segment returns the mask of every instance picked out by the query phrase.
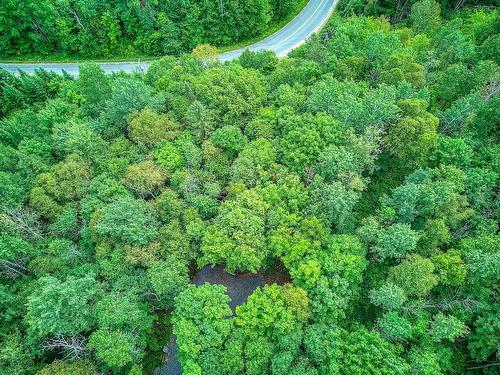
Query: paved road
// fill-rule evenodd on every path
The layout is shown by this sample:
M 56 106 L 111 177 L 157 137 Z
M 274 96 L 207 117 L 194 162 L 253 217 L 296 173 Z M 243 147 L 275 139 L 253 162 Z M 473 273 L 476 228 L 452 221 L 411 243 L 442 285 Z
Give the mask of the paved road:
M 272 35 L 250 46 L 221 54 L 219 57 L 221 61 L 228 61 L 237 58 L 247 49 L 253 51 L 269 50 L 275 52 L 278 57 L 286 56 L 293 49 L 304 43 L 313 33 L 318 31 L 324 24 L 331 14 L 338 0 L 310 0 L 302 12 L 289 23 L 281 29 Z M 37 69 L 43 69 L 58 73 L 64 71 L 77 77 L 79 70 L 79 63 L 0 63 L 0 67 L 14 73 L 21 70 L 31 74 Z M 138 62 L 104 62 L 99 64 L 105 72 L 109 73 L 121 71 L 127 72 L 140 71 L 146 71 L 150 64 Z
M 256 52 L 264 50 L 274 51 L 276 55 L 280 57 L 286 56 L 289 52 L 302 44 L 314 33 L 318 31 L 325 24 L 332 12 L 338 0 L 310 0 L 302 12 L 280 30 L 268 37 L 250 46 L 236 50 L 224 53 L 220 57 L 220 61 L 228 61 L 237 58 L 247 49 Z

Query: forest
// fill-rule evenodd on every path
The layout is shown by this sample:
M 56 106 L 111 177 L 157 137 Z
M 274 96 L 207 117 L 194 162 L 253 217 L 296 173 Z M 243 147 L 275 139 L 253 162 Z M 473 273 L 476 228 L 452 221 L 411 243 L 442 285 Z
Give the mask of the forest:
M 266 32 L 271 25 L 287 18 L 293 11 L 296 6 L 303 4 L 302 0 L 107 0 L 1 0 L 0 5 L 0 58 L 31 56 L 48 56 L 57 53 L 63 56 L 97 58 L 118 56 L 122 57 L 176 55 L 190 51 L 199 44 L 208 43 L 218 47 L 228 45 L 254 37 Z
M 157 59 L 146 73 L 106 75 L 96 63 L 82 64 L 78 78 L 39 70 L 35 75 L 0 73 L 0 375 L 151 374 L 162 365 L 162 349 L 175 336 L 183 375 L 423 375 L 498 374 L 500 363 L 500 243 L 498 234 L 500 153 L 499 10 L 489 7 L 464 7 L 455 11 L 433 0 L 413 1 L 404 18 L 392 23 L 390 17 L 353 12 L 342 6 L 316 36 L 281 60 L 269 52 L 245 52 L 239 59 L 222 64 L 215 58 L 200 58 L 197 52 Z M 205 265 L 222 265 L 230 273 L 286 272 L 289 282 L 260 287 L 232 313 L 224 285 L 193 285 L 192 274 Z

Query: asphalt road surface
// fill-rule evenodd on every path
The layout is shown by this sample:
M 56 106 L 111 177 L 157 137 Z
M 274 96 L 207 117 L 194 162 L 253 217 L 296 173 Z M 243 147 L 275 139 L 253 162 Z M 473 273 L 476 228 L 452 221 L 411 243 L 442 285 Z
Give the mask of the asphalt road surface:
M 282 57 L 287 55 L 290 51 L 304 43 L 312 34 L 316 32 L 325 24 L 332 12 L 338 0 L 310 0 L 302 12 L 298 15 L 289 23 L 277 32 L 266 38 L 252 45 L 239 49 L 221 54 L 218 58 L 222 61 L 229 61 L 238 57 L 246 50 L 257 51 L 267 50 L 275 52 L 277 56 Z M 36 69 L 43 69 L 61 74 L 63 70 L 72 75 L 78 76 L 79 70 L 79 63 L 0 63 L 0 67 L 14 73 L 21 70 L 33 75 Z M 104 62 L 98 63 L 106 73 L 111 73 L 121 71 L 127 72 L 140 71 L 145 72 L 151 64 L 138 62 Z

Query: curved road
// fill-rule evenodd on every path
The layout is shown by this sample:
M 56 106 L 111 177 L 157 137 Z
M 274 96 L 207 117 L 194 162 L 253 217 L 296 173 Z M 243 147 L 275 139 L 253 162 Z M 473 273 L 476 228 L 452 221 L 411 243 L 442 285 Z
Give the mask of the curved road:
M 293 20 L 277 32 L 266 38 L 252 45 L 239 49 L 221 54 L 219 58 L 222 62 L 232 60 L 240 56 L 245 50 L 258 51 L 266 50 L 273 51 L 277 56 L 282 57 L 287 55 L 292 49 L 296 48 L 305 42 L 312 34 L 316 32 L 325 24 L 332 12 L 338 0 L 310 0 L 300 14 L 296 16 Z M 36 69 L 43 69 L 61 74 L 63 70 L 72 75 L 78 76 L 79 70 L 79 63 L 0 63 L 0 67 L 14 73 L 21 70 L 33 75 Z M 146 71 L 151 63 L 143 63 L 139 62 L 106 62 L 98 63 L 106 73 L 111 73 L 121 71 L 127 72 L 140 71 Z

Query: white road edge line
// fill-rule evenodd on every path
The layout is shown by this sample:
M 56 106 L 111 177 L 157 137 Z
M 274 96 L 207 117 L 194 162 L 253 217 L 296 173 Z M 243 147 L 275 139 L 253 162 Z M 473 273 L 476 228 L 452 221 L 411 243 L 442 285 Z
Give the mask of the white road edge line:
M 219 57 L 224 57 L 224 55 L 229 55 L 233 54 L 242 53 L 253 48 L 258 44 L 263 44 L 267 41 L 274 38 L 278 34 L 282 32 L 301 16 L 302 13 L 306 10 L 310 3 L 308 3 L 304 8 L 304 9 L 285 25 L 280 29 L 276 31 L 272 34 L 261 40 L 247 46 L 242 47 L 234 50 L 224 52 L 219 55 Z M 270 50 L 276 46 L 276 43 L 262 49 L 263 50 Z M 323 4 L 323 0 L 322 0 L 320 4 Z M 283 41 L 278 42 L 282 43 Z M 286 40 L 289 38 L 285 39 Z
M 261 51 L 265 50 L 274 52 L 277 57 L 284 57 L 292 50 L 304 44 L 312 35 L 320 30 L 327 22 L 336 7 L 338 0 L 334 0 L 323 17 L 315 28 L 296 43 L 280 52 L 279 51 L 279 46 L 284 44 L 295 36 L 307 26 L 310 20 L 314 18 L 328 0 L 321 0 L 317 7 L 309 17 L 298 25 L 298 28 L 284 39 L 263 48 L 255 46 L 272 38 L 298 19 L 307 6 L 285 26 L 271 35 L 249 46 L 220 54 L 218 58 L 222 61 L 228 61 L 237 58 L 245 51 L 254 48 L 258 48 L 257 51 Z M 0 63 L 0 68 L 4 68 L 11 71 L 17 68 L 17 70 L 14 74 L 24 71 L 28 74 L 33 74 L 38 69 L 53 71 L 60 74 L 64 71 L 71 75 L 78 76 L 80 62 L 68 63 L 46 62 L 48 63 L 26 63 L 21 62 L 17 63 Z M 140 60 L 136 62 L 129 61 L 117 62 L 97 62 L 107 73 L 111 73 L 121 71 L 139 71 L 143 72 L 148 69 L 152 62 L 145 62 L 141 63 Z M 76 72 L 67 72 L 67 70 L 76 70 Z M 114 69 L 116 65 L 119 69 Z
M 315 16 L 325 3 L 326 2 L 322 0 L 318 5 L 317 7 L 304 23 L 296 30 L 293 33 L 283 40 L 279 41 L 278 43 L 274 44 L 269 47 L 270 49 L 280 45 L 284 44 L 303 29 L 304 28 L 306 27 L 308 22 Z
M 334 10 L 339 0 L 335 0 L 332 4 L 328 10 L 327 15 L 312 31 L 309 36 L 301 40 L 295 45 L 283 51 L 283 54 L 278 55 L 276 56 L 282 57 L 286 56 L 291 51 L 299 47 L 305 43 L 306 43 L 309 38 L 314 34 L 318 32 L 328 21 Z

